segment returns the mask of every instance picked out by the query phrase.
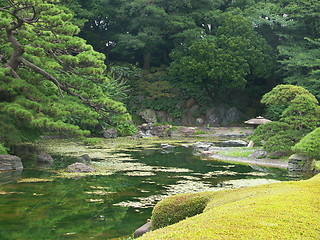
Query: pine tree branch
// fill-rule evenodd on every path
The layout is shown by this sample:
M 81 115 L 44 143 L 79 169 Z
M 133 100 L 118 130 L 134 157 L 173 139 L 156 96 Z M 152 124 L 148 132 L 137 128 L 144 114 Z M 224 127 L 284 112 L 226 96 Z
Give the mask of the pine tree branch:
M 17 79 L 21 79 L 21 78 L 17 73 L 15 70 L 10 67 L 10 70 L 13 77 Z
M 61 97 L 64 98 L 61 90 L 63 86 L 62 85 L 57 79 L 47 72 L 41 68 L 30 62 L 24 58 L 21 57 L 21 62 L 32 69 L 36 72 L 42 75 L 53 82 L 58 88 L 59 92 Z
M 21 58 L 21 62 L 31 69 L 45 77 L 49 80 L 51 81 L 58 87 L 61 97 L 63 97 L 62 92 L 62 90 L 72 96 L 74 96 L 78 98 L 87 105 L 92 108 L 98 113 L 100 114 L 107 119 L 109 119 L 109 117 L 105 114 L 108 113 L 117 113 L 116 111 L 108 110 L 105 109 L 103 105 L 99 104 L 96 104 L 90 101 L 89 99 L 85 98 L 81 95 L 72 91 L 70 85 L 66 83 L 61 83 L 53 76 L 52 75 L 41 68 L 30 62 L 24 58 Z

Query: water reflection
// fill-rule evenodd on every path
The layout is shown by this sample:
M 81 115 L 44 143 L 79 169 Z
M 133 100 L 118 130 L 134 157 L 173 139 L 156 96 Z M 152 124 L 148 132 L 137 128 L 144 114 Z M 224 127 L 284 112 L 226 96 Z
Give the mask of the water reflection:
M 214 191 L 224 188 L 230 188 L 270 182 L 304 178 L 300 175 L 291 176 L 284 170 L 245 166 L 212 161 L 203 161 L 192 154 L 192 149 L 181 147 L 176 147 L 169 152 L 163 152 L 162 148 L 136 149 L 131 149 L 124 151 L 115 151 L 108 154 L 102 149 L 90 149 L 94 154 L 88 154 L 96 157 L 93 164 L 103 169 L 109 174 L 101 175 L 95 175 L 74 179 L 60 177 L 56 178 L 57 174 L 55 170 L 60 169 L 75 161 L 77 156 L 88 152 L 88 149 L 83 149 L 79 148 L 67 157 L 63 155 L 55 155 L 55 162 L 51 169 L 25 169 L 21 174 L 13 172 L 12 175 L 0 175 L 2 183 L 0 187 L 0 239 L 109 239 L 122 237 L 130 234 L 150 217 L 152 208 L 156 202 L 167 196 L 183 192 Z M 52 179 L 48 182 L 40 181 L 42 179 Z

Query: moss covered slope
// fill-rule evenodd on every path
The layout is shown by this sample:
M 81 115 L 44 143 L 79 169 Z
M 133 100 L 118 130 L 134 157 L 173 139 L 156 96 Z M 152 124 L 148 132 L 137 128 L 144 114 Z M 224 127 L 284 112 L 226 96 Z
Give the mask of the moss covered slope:
M 202 213 L 179 222 L 173 225 L 153 231 L 140 238 L 149 240 L 170 239 L 250 239 L 320 239 L 320 173 L 318 175 L 308 180 L 296 182 L 284 182 L 257 186 L 233 190 L 222 191 L 211 194 L 211 199 Z

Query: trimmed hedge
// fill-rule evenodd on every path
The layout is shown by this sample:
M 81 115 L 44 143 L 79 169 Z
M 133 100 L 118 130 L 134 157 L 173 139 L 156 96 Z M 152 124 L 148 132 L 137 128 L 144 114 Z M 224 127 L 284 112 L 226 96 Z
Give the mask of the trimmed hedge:
M 206 206 L 208 202 L 213 196 L 214 192 L 203 192 L 201 193 L 194 193 L 180 194 L 173 196 L 168 197 L 159 202 L 154 208 L 152 214 L 152 228 L 153 230 L 167 226 L 178 222 L 185 219 L 196 215 L 202 213 Z
M 300 140 L 292 149 L 294 151 L 298 153 L 301 153 L 310 157 L 315 158 L 320 160 L 320 127 L 318 128 L 317 128 Z

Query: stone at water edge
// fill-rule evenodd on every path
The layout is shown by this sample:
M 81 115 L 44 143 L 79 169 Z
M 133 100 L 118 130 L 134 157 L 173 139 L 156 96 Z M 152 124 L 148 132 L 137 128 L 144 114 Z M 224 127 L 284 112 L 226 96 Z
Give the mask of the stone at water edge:
M 209 149 L 213 144 L 214 143 L 205 143 L 201 142 L 197 142 L 193 144 L 193 148 L 197 151 L 208 151 Z
M 248 143 L 242 140 L 227 140 L 229 141 L 224 141 L 219 144 L 220 146 L 227 147 L 244 147 L 248 145 Z
M 289 157 L 288 166 L 288 170 L 291 171 L 308 172 L 313 170 L 313 162 L 314 160 L 309 157 L 303 155 L 295 154 L 294 154 Z
M 148 223 L 146 223 L 135 231 L 134 234 L 134 238 L 137 238 L 141 236 L 147 232 L 149 232 L 151 229 L 151 224 L 152 226 L 151 220 L 148 219 L 147 222 Z
M 82 163 L 89 165 L 93 162 L 92 161 L 89 155 L 87 154 L 83 154 L 85 155 L 82 155 L 78 157 L 77 158 L 77 162 Z
M 54 160 L 51 155 L 50 155 L 47 153 L 42 152 L 42 154 L 41 152 L 38 156 L 37 154 L 36 161 L 39 163 L 53 163 L 54 161 Z
M 86 165 L 87 164 L 76 162 L 78 163 L 75 163 L 70 165 L 66 168 L 66 172 L 80 173 L 81 172 L 89 173 L 90 172 L 96 172 L 97 170 L 91 167 Z
M 104 131 L 103 132 L 103 137 L 107 139 L 110 139 L 118 137 L 118 133 L 117 129 L 113 128 L 109 128 L 111 129 L 108 129 Z
M 20 170 L 23 170 L 23 167 L 22 162 L 20 158 L 16 156 L 7 154 L 3 154 L 5 155 L 0 155 L 0 171 Z

